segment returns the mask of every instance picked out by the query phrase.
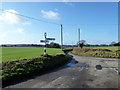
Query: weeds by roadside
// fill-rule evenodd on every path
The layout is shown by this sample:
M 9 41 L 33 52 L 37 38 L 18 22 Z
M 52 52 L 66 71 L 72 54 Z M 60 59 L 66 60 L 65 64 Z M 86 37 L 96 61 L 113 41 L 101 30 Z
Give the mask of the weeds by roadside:
M 88 56 L 100 57 L 111 58 L 119 58 L 120 56 L 120 51 L 118 50 L 112 51 L 108 49 L 86 49 L 88 48 L 80 49 L 76 49 L 76 48 L 71 52 L 74 54 Z

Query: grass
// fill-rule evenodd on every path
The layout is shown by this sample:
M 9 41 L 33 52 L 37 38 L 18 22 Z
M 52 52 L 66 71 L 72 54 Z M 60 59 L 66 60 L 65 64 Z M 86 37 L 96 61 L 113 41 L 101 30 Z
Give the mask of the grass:
M 0 64 L 2 61 L 2 47 L 0 47 Z
M 97 49 L 108 49 L 114 51 L 114 50 L 118 50 L 120 47 L 120 46 L 94 46 L 86 47 L 86 46 L 82 48 L 84 48 Z M 79 47 L 73 47 L 76 48 L 81 48 Z
M 99 49 L 108 49 L 114 51 L 114 50 L 118 50 L 120 47 L 119 45 L 119 47 L 117 46 L 99 46 L 97 47 L 83 47 L 86 48 Z
M 19 60 L 23 59 L 27 59 L 32 58 L 40 57 L 40 55 L 44 53 L 44 48 L 34 47 L 2 47 L 2 62 L 11 61 Z M 47 48 L 47 53 L 50 55 L 54 55 L 52 56 L 60 54 L 64 54 L 64 53 L 61 49 L 51 48 Z
M 78 47 L 75 47 L 72 52 L 73 53 L 79 55 L 87 56 L 100 57 L 113 58 L 119 58 L 120 56 L 120 51 L 116 51 L 119 50 L 120 47 L 116 46 L 109 46 L 107 47 L 85 47 L 82 49 Z M 97 50 L 95 51 L 92 49 L 100 49 L 102 50 L 107 49 L 112 51 L 101 51 Z

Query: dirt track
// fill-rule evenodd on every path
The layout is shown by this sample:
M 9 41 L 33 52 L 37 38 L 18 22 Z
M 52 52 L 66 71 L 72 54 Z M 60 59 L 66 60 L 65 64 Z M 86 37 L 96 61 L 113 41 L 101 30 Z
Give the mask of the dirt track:
M 70 63 L 59 68 L 51 71 L 47 73 L 28 80 L 17 84 L 6 87 L 7 88 L 118 88 L 118 59 L 104 58 L 102 58 L 86 57 L 74 55 L 70 53 L 69 54 L 73 56 L 73 61 L 72 59 L 71 63 Z M 98 70 L 96 69 L 96 65 L 100 65 L 99 64 L 103 67 L 102 70 Z M 76 62 L 77 60 L 78 62 L 78 63 Z

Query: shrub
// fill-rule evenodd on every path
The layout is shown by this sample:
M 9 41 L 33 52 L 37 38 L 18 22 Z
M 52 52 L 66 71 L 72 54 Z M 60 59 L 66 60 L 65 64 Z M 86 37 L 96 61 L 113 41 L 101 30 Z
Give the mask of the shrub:
M 61 48 L 61 46 L 57 43 L 53 43 L 53 42 L 49 44 L 46 44 L 46 47 L 49 48 Z

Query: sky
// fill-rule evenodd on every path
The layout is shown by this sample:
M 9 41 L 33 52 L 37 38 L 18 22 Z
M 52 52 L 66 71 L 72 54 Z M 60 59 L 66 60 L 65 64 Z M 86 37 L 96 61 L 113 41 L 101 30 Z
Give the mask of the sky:
M 61 30 L 60 26 L 62 23 L 63 27 L 63 44 L 68 45 L 72 45 L 77 43 L 78 39 L 78 28 L 80 28 L 80 40 L 85 40 L 87 44 L 109 44 L 113 41 L 117 42 L 118 40 L 118 3 L 116 2 L 2 2 L 4 3 L 0 3 L 0 8 L 4 10 L 5 11 L 0 11 L 0 44 L 44 44 L 40 42 L 40 40 L 44 40 L 44 34 L 46 31 L 48 39 L 49 38 L 55 38 L 55 43 L 60 43 Z M 34 18 L 35 19 L 28 18 L 13 14 L 14 13 Z M 13 13 L 8 13 L 11 12 Z M 36 19 L 38 20 L 33 20 Z

